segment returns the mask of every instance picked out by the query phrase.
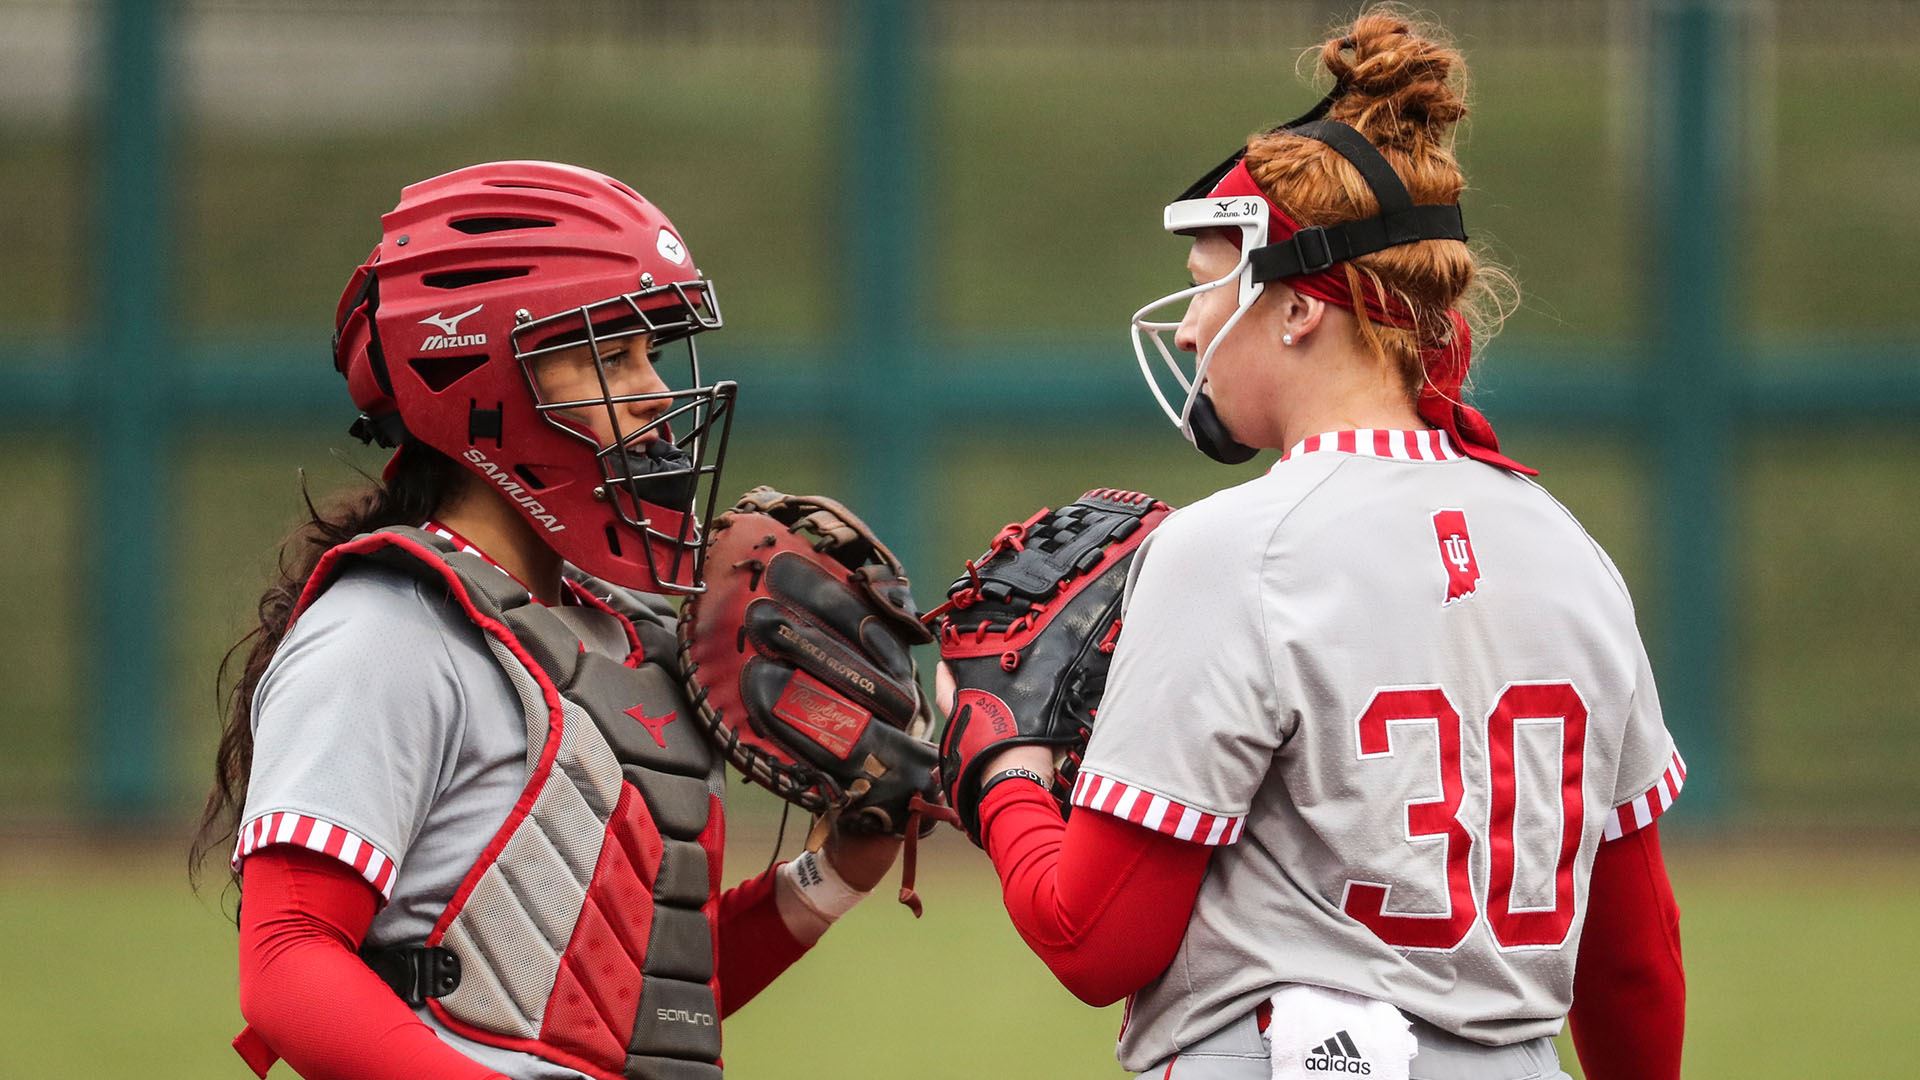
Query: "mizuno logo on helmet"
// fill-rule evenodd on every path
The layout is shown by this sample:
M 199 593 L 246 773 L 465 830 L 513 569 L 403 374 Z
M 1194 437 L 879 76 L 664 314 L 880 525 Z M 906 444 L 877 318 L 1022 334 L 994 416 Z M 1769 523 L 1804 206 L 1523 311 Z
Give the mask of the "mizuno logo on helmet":
M 481 333 L 462 335 L 458 333 L 459 324 L 481 310 L 484 305 L 476 305 L 471 309 L 456 315 L 436 314 L 420 320 L 420 324 L 436 327 L 441 333 L 430 335 L 420 347 L 420 352 L 461 347 L 484 346 L 488 343 L 487 335 Z
M 658 233 L 656 245 L 657 251 L 663 256 L 677 265 L 685 263 L 686 251 L 682 242 L 670 232 L 663 228 Z

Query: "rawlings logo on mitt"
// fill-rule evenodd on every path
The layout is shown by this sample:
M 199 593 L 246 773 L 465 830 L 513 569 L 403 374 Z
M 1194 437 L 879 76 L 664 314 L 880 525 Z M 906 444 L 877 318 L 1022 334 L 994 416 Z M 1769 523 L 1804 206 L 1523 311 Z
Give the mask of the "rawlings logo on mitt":
M 982 557 L 967 564 L 967 574 L 951 584 L 948 602 L 933 613 L 943 659 L 956 683 L 952 716 L 941 745 L 941 775 L 947 798 L 970 838 L 981 844 L 978 815 L 984 766 L 994 751 L 1032 743 L 1057 749 L 1052 793 L 1065 815 L 1120 631 L 1120 602 L 1134 552 L 1173 508 L 1143 493 L 1097 488 L 1057 511 L 1044 508 L 1024 522 L 1002 528 Z
M 943 814 L 937 803 L 937 747 L 929 739 L 934 717 L 920 690 L 910 647 L 933 640 L 918 618 L 901 564 L 861 520 L 839 502 L 815 496 L 791 496 L 760 486 L 715 521 L 706 560 L 706 590 L 683 605 L 678 628 L 683 680 L 696 712 L 725 756 L 749 779 L 850 831 L 915 835 Z

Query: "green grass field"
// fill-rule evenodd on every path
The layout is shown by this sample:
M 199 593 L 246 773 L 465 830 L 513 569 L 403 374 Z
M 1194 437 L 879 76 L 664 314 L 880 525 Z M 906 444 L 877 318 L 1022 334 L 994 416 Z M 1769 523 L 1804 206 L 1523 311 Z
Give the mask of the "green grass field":
M 1120 1011 L 1086 1009 L 1057 986 L 1009 928 L 983 856 L 945 833 L 928 855 L 920 886 L 928 911 L 919 923 L 880 892 L 836 927 L 814 952 L 727 1024 L 728 1073 L 745 1078 L 1090 1078 L 1122 1075 L 1110 1055 Z M 1906 989 L 1920 956 L 1911 924 L 1920 907 L 1920 850 L 1857 852 L 1799 843 L 1784 847 L 1684 836 L 1667 844 L 1680 902 L 1689 975 L 1687 1076 L 1711 1080 L 1903 1075 L 1913 1042 Z M 139 1076 L 147 1080 L 209 1080 L 250 1075 L 225 1044 L 240 1026 L 234 995 L 233 932 L 216 900 L 187 892 L 173 839 L 148 843 L 16 842 L 0 846 L 0 1011 L 7 1018 L 0 1077 Z M 730 844 L 730 878 L 745 876 L 764 864 L 771 847 L 764 805 L 753 795 L 755 823 Z

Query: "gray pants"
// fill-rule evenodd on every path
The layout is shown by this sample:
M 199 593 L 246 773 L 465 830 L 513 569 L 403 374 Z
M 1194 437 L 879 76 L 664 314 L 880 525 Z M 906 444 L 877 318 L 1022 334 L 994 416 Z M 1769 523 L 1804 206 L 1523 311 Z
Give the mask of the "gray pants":
M 1409 1018 L 1420 1049 L 1410 1066 L 1413 1080 L 1571 1080 L 1561 1069 L 1553 1041 L 1545 1037 L 1514 1045 L 1493 1047 L 1462 1039 L 1415 1018 Z M 1270 1080 L 1271 1068 L 1255 1017 L 1251 1013 L 1138 1076 L 1144 1080 Z

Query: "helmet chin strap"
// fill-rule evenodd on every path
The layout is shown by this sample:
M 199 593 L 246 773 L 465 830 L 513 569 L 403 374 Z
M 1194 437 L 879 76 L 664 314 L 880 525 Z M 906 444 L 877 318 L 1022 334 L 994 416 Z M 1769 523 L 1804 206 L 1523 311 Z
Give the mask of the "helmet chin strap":
M 613 455 L 621 473 L 614 481 L 643 501 L 681 513 L 691 512 L 700 478 L 691 455 L 683 448 L 666 439 L 657 439 L 646 444 L 644 448 L 622 447 Z
M 1254 283 L 1248 288 L 1241 279 L 1252 272 L 1248 260 L 1243 256 L 1235 270 L 1220 282 L 1231 280 L 1242 284 L 1241 297 L 1235 310 L 1208 344 L 1196 365 L 1193 384 L 1180 416 L 1180 428 L 1191 444 L 1212 460 L 1226 465 L 1237 465 L 1250 460 L 1258 451 L 1234 438 L 1221 418 L 1208 390 L 1211 363 L 1218 348 L 1264 292 L 1264 283 Z

